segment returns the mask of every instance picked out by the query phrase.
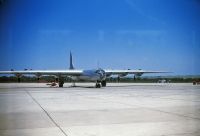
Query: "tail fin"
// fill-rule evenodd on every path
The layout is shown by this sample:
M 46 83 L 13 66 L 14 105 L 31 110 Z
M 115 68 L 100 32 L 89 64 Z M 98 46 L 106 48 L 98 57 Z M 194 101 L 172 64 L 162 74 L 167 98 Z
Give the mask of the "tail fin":
M 72 60 L 73 62 L 72 54 L 70 51 L 70 65 L 69 69 L 74 69 L 73 63 Z

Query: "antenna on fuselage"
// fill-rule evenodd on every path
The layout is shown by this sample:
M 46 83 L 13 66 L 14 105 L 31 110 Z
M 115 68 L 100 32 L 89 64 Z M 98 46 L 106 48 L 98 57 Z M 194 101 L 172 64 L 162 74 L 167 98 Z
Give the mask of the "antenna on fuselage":
M 70 65 L 69 69 L 74 69 L 73 62 L 72 54 L 70 50 Z

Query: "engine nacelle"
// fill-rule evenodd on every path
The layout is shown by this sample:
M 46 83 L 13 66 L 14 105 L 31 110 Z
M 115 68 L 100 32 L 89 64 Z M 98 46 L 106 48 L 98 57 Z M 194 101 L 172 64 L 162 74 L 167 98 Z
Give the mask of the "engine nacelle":
M 139 77 L 143 75 L 143 73 L 137 73 L 136 72 L 135 77 Z
M 122 73 L 124 74 L 120 74 L 117 76 L 122 77 L 127 76 L 129 74 L 127 73 Z
M 113 73 L 106 73 L 106 77 L 110 77 L 112 74 Z

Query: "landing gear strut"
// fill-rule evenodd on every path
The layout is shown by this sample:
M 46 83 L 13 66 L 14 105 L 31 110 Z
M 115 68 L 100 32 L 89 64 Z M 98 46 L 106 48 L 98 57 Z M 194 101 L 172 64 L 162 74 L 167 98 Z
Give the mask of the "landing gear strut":
M 59 80 L 59 87 L 63 87 L 64 82 L 64 78 L 62 77 L 60 77 Z
M 64 81 L 59 81 L 59 87 L 63 87 Z
M 22 82 L 21 81 L 21 78 L 19 76 L 17 79 L 18 83 Z
M 103 80 L 101 83 L 102 87 L 106 87 L 106 80 Z
M 16 74 L 17 80 L 19 84 L 21 81 L 21 79 L 22 75 L 20 74 Z
M 37 78 L 37 82 L 39 83 L 40 82 L 40 78 L 38 76 Z
M 75 81 L 72 81 L 72 87 L 76 87 Z
M 96 88 L 101 88 L 101 83 L 99 82 L 96 83 Z

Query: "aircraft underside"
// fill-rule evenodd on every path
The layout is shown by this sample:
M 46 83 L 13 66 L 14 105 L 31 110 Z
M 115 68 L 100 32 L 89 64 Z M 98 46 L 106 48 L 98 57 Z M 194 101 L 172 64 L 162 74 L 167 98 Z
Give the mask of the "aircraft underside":
M 102 80 L 104 81 L 96 81 L 95 87 L 97 88 L 106 87 L 106 80 Z M 59 79 L 58 84 L 59 87 L 63 87 L 64 83 L 64 79 Z M 73 87 L 77 86 L 75 84 L 76 81 L 73 80 L 72 83 L 72 87 Z M 93 82 L 93 81 L 92 80 L 92 82 Z

